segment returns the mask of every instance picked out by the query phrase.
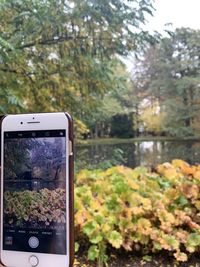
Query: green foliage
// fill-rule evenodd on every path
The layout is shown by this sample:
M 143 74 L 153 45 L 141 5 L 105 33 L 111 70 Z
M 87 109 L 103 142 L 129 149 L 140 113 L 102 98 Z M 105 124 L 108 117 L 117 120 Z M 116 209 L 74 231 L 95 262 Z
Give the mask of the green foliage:
M 111 232 L 108 239 L 110 244 L 115 248 L 119 249 L 121 246 L 123 242 L 122 237 L 120 233 L 114 230 L 114 231 Z
M 156 171 L 152 172 L 143 167 L 132 169 L 121 166 L 117 166 L 104 170 L 83 170 L 78 173 L 76 178 L 75 197 L 75 222 L 78 238 L 78 242 L 85 235 L 88 239 L 90 246 L 88 253 L 88 258 L 92 260 L 97 260 L 100 267 L 106 259 L 106 248 L 111 246 L 117 249 L 123 248 L 128 251 L 134 251 L 135 247 L 139 247 L 146 253 L 164 250 L 169 251 L 179 261 L 186 261 L 188 254 L 199 250 L 200 242 L 200 227 L 199 222 L 200 200 L 199 196 L 200 184 L 200 165 L 192 166 L 181 160 L 173 160 L 172 163 L 165 163 L 156 167 Z
M 153 13 L 152 0 L 133 0 L 126 2 L 119 0 L 100 1 L 86 0 L 61 1 L 49 0 L 45 1 L 33 0 L 9 0 L 0 2 L 0 60 L 1 64 L 0 71 L 0 112 L 19 112 L 24 111 L 33 112 L 67 110 L 72 113 L 75 118 L 90 127 L 94 126 L 100 116 L 101 104 L 105 105 L 102 123 L 108 118 L 112 110 L 101 100 L 117 88 L 125 88 L 126 82 L 116 71 L 120 64 L 119 55 L 125 56 L 131 51 L 136 51 L 141 43 L 146 43 L 149 39 L 149 35 L 138 28 L 145 23 L 145 16 Z M 113 106 L 118 106 L 117 102 L 112 99 Z
M 129 138 L 134 136 L 133 123 L 133 114 L 129 113 L 131 114 L 120 114 L 113 116 L 112 120 L 111 121 L 111 133 L 110 133 L 112 137 L 118 137 L 125 138 Z
M 187 242 L 186 246 L 187 244 L 187 250 L 190 252 L 194 252 L 196 249 L 197 248 L 200 246 L 200 234 L 195 233 L 191 233 L 193 234 L 190 234 L 188 238 Z
M 164 132 L 164 122 L 166 119 L 166 113 L 159 111 L 160 112 L 156 111 L 159 109 L 159 104 L 157 103 L 148 103 L 150 104 L 143 108 L 141 108 L 141 120 L 144 125 L 144 129 L 148 132 L 151 133 L 151 132 L 155 134 L 160 135 Z
M 79 140 L 81 140 L 84 136 L 85 135 L 86 137 L 89 132 L 89 130 L 87 126 L 80 120 L 76 119 L 74 122 L 74 130 L 75 138 Z
M 99 251 L 96 245 L 93 245 L 89 248 L 88 253 L 88 258 L 89 260 L 93 260 L 93 261 L 99 257 Z
M 200 36 L 200 31 L 187 28 L 178 29 L 168 37 L 164 38 L 157 44 L 149 47 L 144 54 L 138 61 L 137 68 L 135 75 L 135 84 L 138 89 L 138 93 L 146 102 L 146 106 L 143 102 L 143 106 L 150 107 L 152 120 L 144 114 L 144 120 L 150 128 L 154 129 L 159 128 L 166 133 L 176 136 L 190 136 L 199 134 L 199 124 L 200 104 L 199 106 L 200 95 L 199 84 L 200 80 L 199 67 L 200 67 L 199 54 L 200 44 L 199 46 Z M 155 104 L 161 108 L 156 112 L 153 110 Z M 156 116 L 158 121 L 156 122 Z

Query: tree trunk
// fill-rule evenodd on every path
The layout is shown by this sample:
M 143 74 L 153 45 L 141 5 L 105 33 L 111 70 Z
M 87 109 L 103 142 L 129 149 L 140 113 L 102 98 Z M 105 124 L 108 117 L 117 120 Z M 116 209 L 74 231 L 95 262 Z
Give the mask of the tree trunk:
M 187 92 L 187 90 L 184 90 L 183 98 L 183 102 L 186 109 L 187 107 L 187 111 L 189 114 L 190 111 L 189 106 L 189 102 Z M 188 117 L 184 119 L 184 123 L 187 128 L 189 128 L 191 125 L 191 119 L 192 118 Z
M 95 124 L 95 130 L 94 137 L 97 138 L 98 138 L 98 124 Z

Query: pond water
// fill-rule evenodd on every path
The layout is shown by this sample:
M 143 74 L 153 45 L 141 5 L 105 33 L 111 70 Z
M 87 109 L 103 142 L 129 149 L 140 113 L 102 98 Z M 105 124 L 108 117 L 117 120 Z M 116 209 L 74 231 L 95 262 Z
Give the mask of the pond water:
M 148 166 L 152 167 L 160 163 L 168 162 L 175 158 L 182 159 L 192 164 L 200 163 L 200 141 L 142 141 L 140 142 L 135 142 L 116 144 L 101 144 L 79 145 L 75 145 L 75 166 L 77 171 L 83 168 L 90 168 L 106 167 L 111 165 L 122 164 L 131 167 L 135 167 L 140 165 L 144 166 Z

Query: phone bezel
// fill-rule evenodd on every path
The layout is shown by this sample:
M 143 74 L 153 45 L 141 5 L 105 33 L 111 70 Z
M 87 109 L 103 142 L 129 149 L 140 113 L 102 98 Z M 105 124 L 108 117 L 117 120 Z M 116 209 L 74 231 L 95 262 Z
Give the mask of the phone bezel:
M 70 154 L 69 149 L 69 120 L 65 113 L 61 112 L 56 113 L 43 113 L 31 114 L 9 115 L 4 118 L 2 122 L 1 129 L 1 163 L 3 167 L 3 156 L 4 134 L 5 131 L 10 131 L 43 130 L 47 130 L 66 129 L 66 158 L 69 159 Z M 70 229 L 69 202 L 69 161 L 67 159 L 66 170 L 66 190 L 67 194 L 66 209 L 67 222 L 66 224 L 67 240 L 67 248 L 66 255 L 39 253 L 26 252 L 16 251 L 3 250 L 3 240 L 2 236 L 3 230 L 3 212 L 1 212 L 1 234 L 0 246 L 1 262 L 5 265 L 9 266 L 24 267 L 31 266 L 28 262 L 28 260 L 31 255 L 35 255 L 39 260 L 38 267 L 42 267 L 47 265 L 47 263 L 49 267 L 55 267 L 55 264 L 59 266 L 69 266 L 69 257 L 70 253 L 69 248 L 70 248 L 69 239 L 70 241 L 69 233 Z M 3 192 L 3 168 L 1 168 L 1 192 Z M 3 194 L 1 194 L 1 211 L 3 210 Z M 40 123 L 30 123 L 36 121 Z

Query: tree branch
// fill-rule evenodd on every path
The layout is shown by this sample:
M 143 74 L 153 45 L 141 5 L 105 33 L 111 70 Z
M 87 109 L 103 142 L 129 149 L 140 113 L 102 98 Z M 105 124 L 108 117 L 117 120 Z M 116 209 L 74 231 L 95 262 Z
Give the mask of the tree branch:
M 38 72 L 25 72 L 25 70 L 23 71 L 18 71 L 14 69 L 2 68 L 0 68 L 0 71 L 11 73 L 13 73 L 24 76 L 29 77 L 33 75 L 38 75 Z M 60 70 L 55 70 L 51 72 L 47 72 L 46 70 L 45 74 L 49 76 L 61 73 L 58 71 Z
M 0 71 L 12 73 L 14 73 L 18 74 L 18 72 L 16 70 L 12 69 L 0 68 Z
M 55 37 L 51 39 L 42 40 L 29 43 L 22 45 L 17 47 L 17 49 L 22 49 L 32 47 L 38 45 L 51 45 L 66 41 L 72 40 L 75 39 L 79 39 L 83 40 L 88 38 L 88 36 L 75 36 L 77 37 L 69 36 L 62 36 L 58 37 Z
M 4 68 L 0 68 L 0 71 L 11 73 L 20 74 L 18 75 L 23 75 L 24 77 L 24 72 L 21 72 L 14 69 Z M 30 73 L 26 73 L 26 76 L 34 75 L 37 73 L 31 72 Z

